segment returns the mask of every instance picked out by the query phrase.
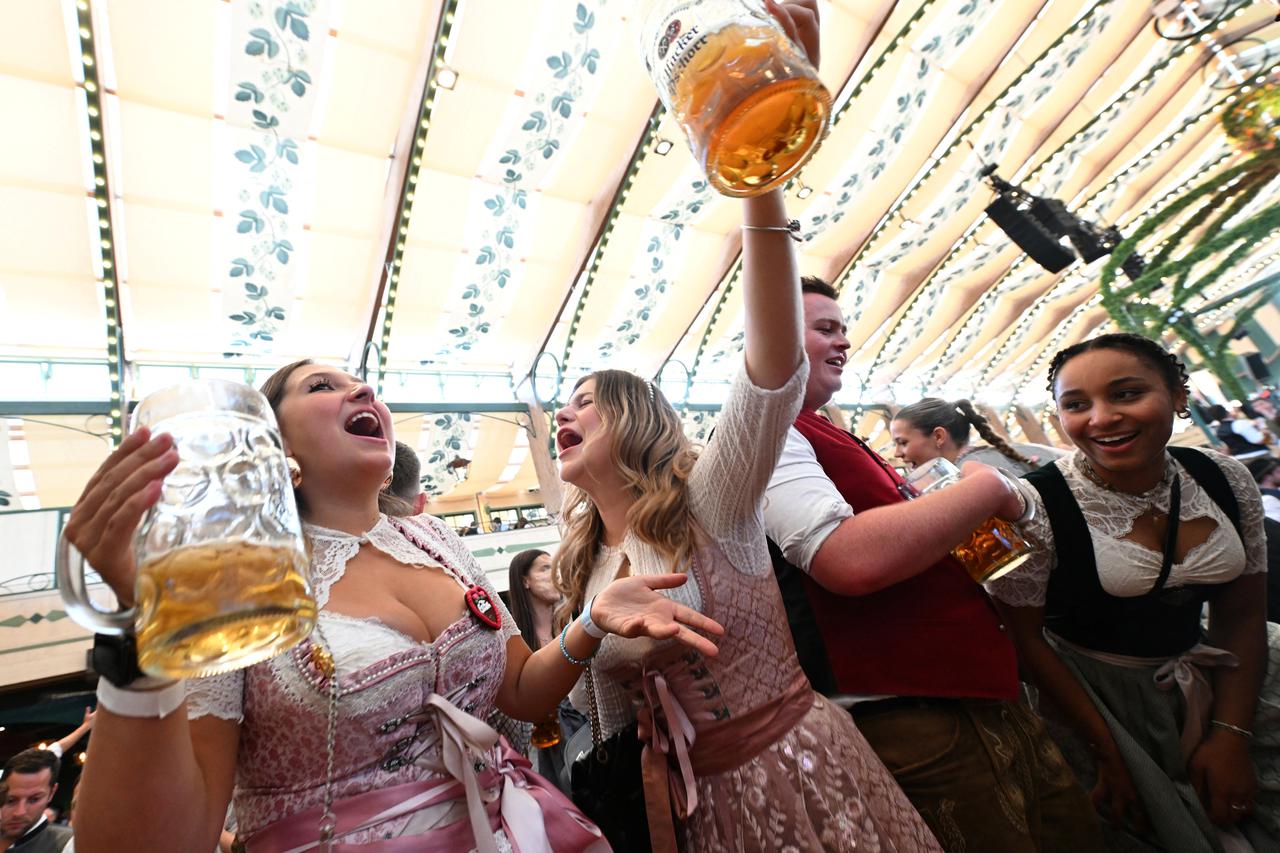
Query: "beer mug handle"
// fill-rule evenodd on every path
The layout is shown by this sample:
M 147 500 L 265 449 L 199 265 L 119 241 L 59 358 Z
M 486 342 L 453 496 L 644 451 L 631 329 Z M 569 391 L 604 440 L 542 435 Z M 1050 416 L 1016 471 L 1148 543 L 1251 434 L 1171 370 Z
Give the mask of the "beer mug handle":
M 68 615 L 81 626 L 97 633 L 123 635 L 129 632 L 133 625 L 136 608 L 119 611 L 105 611 L 98 608 L 87 594 L 84 575 L 85 562 L 83 557 L 67 538 L 64 531 L 60 536 L 55 561 L 56 582 Z

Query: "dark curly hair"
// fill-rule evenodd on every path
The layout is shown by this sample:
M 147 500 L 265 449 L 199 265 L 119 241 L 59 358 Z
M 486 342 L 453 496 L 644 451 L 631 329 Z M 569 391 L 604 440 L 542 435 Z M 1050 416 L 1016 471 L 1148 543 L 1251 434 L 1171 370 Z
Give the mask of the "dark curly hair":
M 1177 356 L 1169 352 L 1159 343 L 1143 336 L 1130 333 L 1112 333 L 1102 335 L 1068 347 L 1056 353 L 1051 362 L 1048 371 L 1048 388 L 1050 395 L 1054 396 L 1054 387 L 1062 367 L 1071 359 L 1085 352 L 1100 349 L 1110 349 L 1128 352 L 1146 363 L 1160 374 L 1171 395 L 1176 398 L 1179 393 L 1190 396 L 1189 377 L 1185 365 Z

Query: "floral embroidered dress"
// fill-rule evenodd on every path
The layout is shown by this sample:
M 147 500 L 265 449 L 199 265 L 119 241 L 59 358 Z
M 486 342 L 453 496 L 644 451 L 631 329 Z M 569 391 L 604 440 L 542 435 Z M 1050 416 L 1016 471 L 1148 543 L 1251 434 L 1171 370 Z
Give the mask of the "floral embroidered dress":
M 708 658 L 675 642 L 606 637 L 592 664 L 604 738 L 634 721 L 641 706 L 652 717 L 654 734 L 644 756 L 651 840 L 658 851 L 672 842 L 668 809 L 675 821 L 674 840 L 683 851 L 935 851 L 940 847 L 844 710 L 812 691 L 799 666 L 766 546 L 762 512 L 764 491 L 788 430 L 799 409 L 808 369 L 803 364 L 784 387 L 771 391 L 755 387 L 743 371 L 737 378 L 709 444 L 696 463 L 688 485 L 695 518 L 705 536 L 692 565 L 677 567 L 691 575 L 686 585 L 663 593 L 719 621 L 726 629 L 716 657 Z M 659 574 L 671 571 L 654 549 L 628 532 L 619 548 L 601 547 L 586 594 L 595 595 L 617 575 L 625 555 L 633 574 Z M 583 683 L 572 694 L 576 705 L 587 708 Z
M 425 516 L 393 520 L 384 516 L 363 537 L 307 525 L 320 626 L 312 636 L 331 653 L 336 676 L 336 718 L 332 773 L 327 770 L 331 679 L 312 641 L 245 670 L 188 682 L 188 717 L 211 715 L 240 723 L 234 802 L 241 838 L 249 838 L 249 851 L 291 850 L 316 839 L 329 777 L 342 848 L 394 851 L 443 850 L 509 851 L 513 842 L 521 849 L 608 850 L 598 833 L 559 792 L 552 792 L 483 720 L 490 715 L 506 667 L 506 643 L 519 630 L 465 546 L 440 520 Z M 479 585 L 501 613 L 501 628 L 493 631 L 467 612 L 429 643 L 415 640 L 373 618 L 355 618 L 323 610 L 332 588 L 361 547 L 372 547 L 409 566 L 440 566 L 463 587 Z
M 1185 769 L 1190 750 L 1202 740 L 1211 702 L 1211 667 L 1236 666 L 1235 655 L 1202 643 L 1169 660 L 1110 655 L 1075 645 L 1049 633 L 1049 639 L 1106 721 L 1128 766 L 1149 818 L 1152 833 L 1144 839 L 1176 853 L 1207 853 L 1222 850 L 1274 850 L 1280 842 L 1280 626 L 1268 624 L 1268 667 L 1253 725 L 1255 736 L 1251 752 L 1260 785 L 1255 817 L 1241 824 L 1253 847 L 1239 847 L 1243 839 L 1223 839 L 1206 815 Z M 1169 514 L 1171 485 L 1177 477 L 1181 492 L 1180 520 L 1211 518 L 1217 527 L 1172 567 L 1165 589 L 1172 591 L 1196 585 L 1217 585 L 1267 570 L 1263 512 L 1257 487 L 1244 464 L 1215 451 L 1205 454 L 1221 469 L 1238 501 L 1243 542 L 1225 513 L 1173 457 L 1167 456 L 1164 480 L 1152 490 L 1139 496 L 1103 488 L 1090 478 L 1084 457 L 1078 450 L 1056 462 L 1088 526 L 1099 582 L 1111 597 L 1137 597 L 1151 590 L 1161 572 L 1163 555 L 1128 538 L 1136 519 L 1151 512 Z M 1059 569 L 1053 529 L 1040 494 L 1028 490 L 1036 499 L 1036 514 L 1024 529 L 1037 548 L 1023 566 L 986 586 L 991 595 L 1013 607 L 1044 607 L 1051 574 Z M 1086 787 L 1093 785 L 1094 763 L 1086 745 L 1048 708 L 1045 720 Z

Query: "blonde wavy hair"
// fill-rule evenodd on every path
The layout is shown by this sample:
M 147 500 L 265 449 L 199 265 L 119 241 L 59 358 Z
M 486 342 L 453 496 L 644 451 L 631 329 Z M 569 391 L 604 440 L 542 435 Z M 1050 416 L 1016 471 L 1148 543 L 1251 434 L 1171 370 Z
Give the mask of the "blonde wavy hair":
M 574 391 L 589 379 L 594 380 L 594 405 L 608 436 L 610 460 L 636 499 L 626 515 L 627 526 L 637 538 L 653 546 L 675 572 L 686 567 L 697 545 L 697 529 L 690 506 L 687 486 L 698 452 L 685 435 L 678 415 L 657 386 L 623 370 L 602 370 L 582 378 L 574 385 Z M 585 591 L 604 532 L 603 520 L 587 492 L 568 483 L 562 508 L 563 538 L 554 560 L 554 581 L 565 598 L 556 613 L 559 627 L 580 611 L 585 602 Z

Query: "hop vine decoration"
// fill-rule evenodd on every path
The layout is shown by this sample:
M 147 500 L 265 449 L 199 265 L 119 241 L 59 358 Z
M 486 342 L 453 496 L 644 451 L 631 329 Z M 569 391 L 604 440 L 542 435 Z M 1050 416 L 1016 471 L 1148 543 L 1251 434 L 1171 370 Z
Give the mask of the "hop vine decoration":
M 1280 172 L 1280 149 L 1256 143 L 1248 149 L 1254 154 L 1243 162 L 1209 176 L 1187 193 L 1148 216 L 1140 227 L 1114 249 L 1099 278 L 1102 303 L 1112 320 L 1123 330 L 1157 338 L 1169 330 L 1196 352 L 1230 395 L 1243 398 L 1246 392 L 1236 376 L 1226 343 L 1273 296 L 1273 288 L 1257 291 L 1253 302 L 1235 314 L 1233 325 L 1223 334 L 1199 331 L 1196 320 L 1214 305 L 1199 303 L 1193 311 L 1188 305 L 1203 296 L 1232 269 L 1243 263 L 1258 244 L 1280 228 L 1280 205 L 1271 204 L 1240 219 L 1251 202 Z M 1138 277 L 1125 284 L 1117 277 L 1122 267 L 1144 241 L 1171 226 L 1172 230 Z
M 1225 111 L 1222 117 L 1222 125 L 1227 135 L 1241 150 L 1253 152 L 1275 152 L 1280 142 L 1276 135 L 1280 128 L 1280 85 L 1269 83 L 1254 89 L 1241 97 Z

